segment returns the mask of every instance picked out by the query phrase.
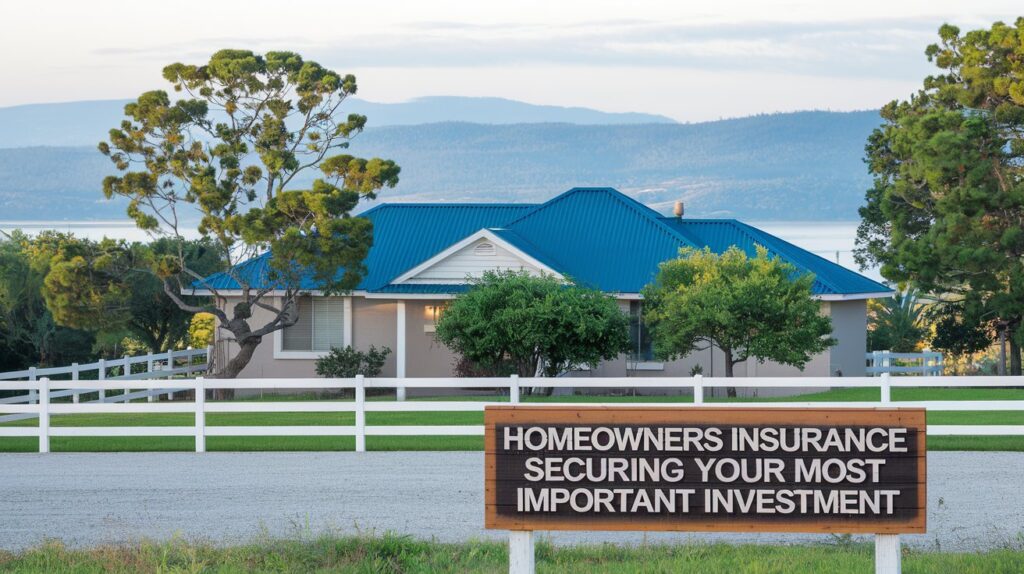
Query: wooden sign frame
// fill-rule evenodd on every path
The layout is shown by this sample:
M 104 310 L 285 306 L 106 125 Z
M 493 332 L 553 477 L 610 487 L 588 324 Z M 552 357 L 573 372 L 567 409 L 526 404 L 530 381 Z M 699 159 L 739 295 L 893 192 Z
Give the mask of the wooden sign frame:
M 927 478 L 926 417 L 924 409 L 888 408 L 784 408 L 702 407 L 587 407 L 502 405 L 485 407 L 485 528 L 520 531 L 543 530 L 781 532 L 894 534 L 926 532 L 926 488 Z M 916 504 L 911 516 L 880 519 L 856 517 L 831 518 L 801 517 L 794 519 L 775 516 L 768 520 L 746 517 L 689 519 L 685 516 L 648 517 L 638 520 L 625 513 L 622 517 L 580 519 L 554 515 L 512 516 L 498 512 L 498 427 L 502 425 L 532 425 L 666 425 L 817 427 L 899 427 L 908 429 L 908 437 L 913 432 L 916 449 Z

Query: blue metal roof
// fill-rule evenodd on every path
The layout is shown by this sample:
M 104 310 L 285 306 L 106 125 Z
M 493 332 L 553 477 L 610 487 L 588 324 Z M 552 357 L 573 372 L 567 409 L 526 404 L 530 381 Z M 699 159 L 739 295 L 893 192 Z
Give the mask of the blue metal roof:
M 764 246 L 772 254 L 815 276 L 814 293 L 824 295 L 889 292 L 890 288 L 737 220 L 681 219 L 666 217 L 611 188 L 574 188 L 542 204 L 409 204 L 381 204 L 360 215 L 374 222 L 374 244 L 365 262 L 368 272 L 358 289 L 377 293 L 432 294 L 464 292 L 465 285 L 390 285 L 398 276 L 479 230 L 488 228 L 499 238 L 547 266 L 581 284 L 610 292 L 637 293 L 654 278 L 661 262 L 677 257 L 680 247 L 708 248 L 719 254 L 734 245 L 753 256 L 756 244 Z M 237 266 L 236 272 L 254 286 L 263 284 L 270 255 L 266 254 Z M 206 279 L 216 290 L 237 288 L 237 282 L 222 272 Z M 300 288 L 314 291 L 318 287 L 307 277 Z
M 663 218 L 666 223 L 672 226 L 682 234 L 700 245 L 709 247 L 713 252 L 720 253 L 735 245 L 750 256 L 756 255 L 756 246 L 760 245 L 767 249 L 770 255 L 778 257 L 792 264 L 801 272 L 809 272 L 815 274 L 814 294 L 842 294 L 890 292 L 890 288 L 757 228 L 733 219 L 720 220 Z
M 378 205 L 360 214 L 374 222 L 373 245 L 365 261 L 367 273 L 357 289 L 374 291 L 387 286 L 391 280 L 467 236 L 484 228 L 497 227 L 534 208 L 535 204 L 488 203 L 471 204 L 458 203 L 397 203 Z M 236 268 L 239 275 L 253 286 L 264 284 L 270 253 L 241 264 Z M 207 278 L 207 282 L 215 289 L 238 289 L 238 283 L 224 272 Z M 301 289 L 310 290 L 318 289 L 309 276 L 301 281 Z M 203 286 L 195 284 L 197 289 Z
M 657 212 L 610 188 L 577 188 L 568 191 L 530 211 L 511 223 L 507 227 L 543 249 L 549 257 L 561 264 L 558 270 L 578 283 L 610 292 L 637 292 L 654 278 L 658 270 L 658 264 L 677 255 L 680 247 L 691 245 L 660 220 Z

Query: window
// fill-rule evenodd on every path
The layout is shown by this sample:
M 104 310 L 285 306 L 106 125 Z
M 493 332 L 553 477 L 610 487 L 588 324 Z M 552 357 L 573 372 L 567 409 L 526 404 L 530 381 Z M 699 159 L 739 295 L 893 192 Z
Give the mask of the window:
M 637 362 L 649 362 L 654 361 L 653 345 L 652 340 L 647 327 L 643 322 L 643 314 L 642 301 L 630 301 L 630 330 L 631 346 L 630 361 Z
M 329 351 L 331 347 L 344 347 L 344 302 L 341 298 L 305 297 L 297 298 L 299 318 L 296 324 L 283 330 L 281 350 L 286 351 Z

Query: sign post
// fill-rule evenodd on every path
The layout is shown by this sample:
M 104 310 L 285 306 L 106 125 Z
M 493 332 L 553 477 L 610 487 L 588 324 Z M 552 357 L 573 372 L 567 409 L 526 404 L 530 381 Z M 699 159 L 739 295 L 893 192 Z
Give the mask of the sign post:
M 510 531 L 510 573 L 534 573 L 533 530 L 623 530 L 860 533 L 876 534 L 876 572 L 900 573 L 899 534 L 926 532 L 926 476 L 925 411 L 921 409 L 779 409 L 679 407 L 671 408 L 494 406 L 485 409 L 485 527 Z

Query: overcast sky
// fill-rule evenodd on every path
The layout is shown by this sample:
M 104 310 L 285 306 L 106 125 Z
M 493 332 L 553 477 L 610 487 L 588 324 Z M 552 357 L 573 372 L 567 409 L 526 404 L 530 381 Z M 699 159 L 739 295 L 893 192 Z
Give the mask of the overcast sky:
M 1024 16 L 1024 3 L 998 0 L 815 0 L 783 2 L 769 0 L 581 1 L 447 1 L 177 0 L 173 2 L 50 0 L 0 3 L 0 106 L 45 102 L 134 97 L 144 90 L 166 87 L 159 72 L 169 62 L 202 63 L 215 49 L 294 50 L 338 71 L 357 74 L 362 99 L 386 102 L 431 95 L 496 96 L 543 104 L 584 106 L 609 111 L 636 111 L 663 114 L 684 122 L 769 112 L 808 109 L 844 110 L 874 108 L 889 100 L 909 95 L 932 69 L 922 54 L 941 23 L 951 22 L 966 30 Z

